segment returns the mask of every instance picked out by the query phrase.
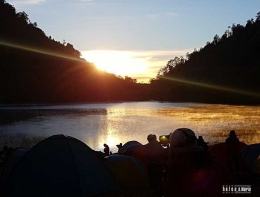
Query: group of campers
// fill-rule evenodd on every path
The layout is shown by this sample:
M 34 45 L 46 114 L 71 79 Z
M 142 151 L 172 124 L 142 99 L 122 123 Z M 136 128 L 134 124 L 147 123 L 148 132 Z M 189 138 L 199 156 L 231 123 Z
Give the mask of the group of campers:
M 144 145 L 136 141 L 130 141 L 124 144 L 120 143 L 117 146 L 119 152 L 112 154 L 108 145 L 104 143 L 104 152 L 95 151 L 79 140 L 74 138 L 62 135 L 55 135 L 45 139 L 30 149 L 18 148 L 12 149 L 5 146 L 0 155 L 2 172 L 0 178 L 0 196 L 108 196 L 117 196 L 121 197 L 128 196 L 138 196 L 179 197 L 183 196 L 202 197 L 210 196 L 214 197 L 221 196 L 225 185 L 249 185 L 258 181 L 251 182 L 245 174 L 246 169 L 241 161 L 241 154 L 244 150 L 246 156 L 242 159 L 248 158 L 253 165 L 251 157 L 256 161 L 260 152 L 260 144 L 247 145 L 246 148 L 244 143 L 240 142 L 234 130 L 230 131 L 229 136 L 225 142 L 209 146 L 204 140 L 202 136 L 196 137 L 195 133 L 190 129 L 186 128 L 180 128 L 168 135 L 160 136 L 158 140 L 154 133 L 147 136 L 148 143 Z M 257 169 L 257 174 L 260 175 L 260 160 L 259 160 Z M 248 154 L 256 150 L 255 154 Z M 252 188 L 252 193 L 256 189 Z M 241 148 L 245 147 L 242 152 Z M 257 188 L 260 188 L 258 183 Z
M 154 133 L 147 136 L 148 143 L 146 145 L 138 146 L 129 152 L 127 151 L 120 153 L 130 156 L 138 158 L 146 167 L 148 173 L 150 184 L 152 188 L 157 188 L 159 195 L 168 196 L 219 196 L 222 192 L 222 185 L 229 183 L 238 183 L 240 166 L 239 162 L 240 154 L 239 141 L 234 130 L 230 131 L 230 134 L 225 143 L 226 147 L 226 153 L 228 158 L 228 162 L 226 168 L 228 172 L 223 170 L 215 159 L 210 156 L 208 150 L 209 146 L 204 140 L 202 136 L 196 137 L 195 133 L 190 129 L 186 128 L 179 128 L 169 135 L 167 136 L 160 136 L 159 141 Z M 111 155 L 111 153 L 107 144 L 104 144 L 104 152 L 105 156 Z M 117 147 L 119 148 L 118 154 L 122 146 L 121 142 Z M 232 175 L 234 177 L 227 177 L 227 172 Z

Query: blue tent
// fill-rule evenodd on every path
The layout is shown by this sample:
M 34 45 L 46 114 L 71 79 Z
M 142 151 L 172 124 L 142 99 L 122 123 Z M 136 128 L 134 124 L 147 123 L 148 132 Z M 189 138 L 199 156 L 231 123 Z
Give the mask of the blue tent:
M 113 193 L 118 189 L 117 184 L 109 168 L 105 165 L 104 161 L 95 154 L 95 152 L 82 142 L 71 137 L 66 137 L 63 135 L 56 135 L 46 139 L 39 143 L 26 153 L 17 165 L 6 182 L 5 189 L 5 195 L 8 196 L 91 196 L 95 195 L 96 196 Z

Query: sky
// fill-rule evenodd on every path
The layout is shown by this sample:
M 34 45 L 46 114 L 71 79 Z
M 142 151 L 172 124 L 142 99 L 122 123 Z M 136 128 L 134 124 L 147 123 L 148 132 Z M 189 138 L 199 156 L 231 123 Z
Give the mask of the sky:
M 14 6 L 18 12 L 25 11 L 29 16 L 30 22 L 36 22 L 46 35 L 50 36 L 56 40 L 62 42 L 71 43 L 75 48 L 81 52 L 83 58 L 90 62 L 95 63 L 98 68 L 123 76 L 129 76 L 145 83 L 150 79 L 155 77 L 160 68 L 166 65 L 168 61 L 176 56 L 181 56 L 185 57 L 187 52 L 191 52 L 196 48 L 198 49 L 205 46 L 206 42 L 211 41 L 216 34 L 221 35 L 233 24 L 238 24 L 245 25 L 247 20 L 255 17 L 260 10 L 260 0 L 5 0 Z

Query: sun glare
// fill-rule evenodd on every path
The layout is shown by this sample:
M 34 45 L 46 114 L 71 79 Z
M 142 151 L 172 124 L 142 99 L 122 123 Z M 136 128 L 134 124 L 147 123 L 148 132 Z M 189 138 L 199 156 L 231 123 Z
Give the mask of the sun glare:
M 143 58 L 137 57 L 134 52 L 124 51 L 102 50 L 93 50 L 91 51 L 83 51 L 82 54 L 83 58 L 84 58 L 88 61 L 94 63 L 98 69 L 103 70 L 110 73 L 114 73 L 114 74 L 123 76 L 127 75 L 129 76 L 135 74 L 141 74 L 146 72 L 147 64 L 146 60 Z

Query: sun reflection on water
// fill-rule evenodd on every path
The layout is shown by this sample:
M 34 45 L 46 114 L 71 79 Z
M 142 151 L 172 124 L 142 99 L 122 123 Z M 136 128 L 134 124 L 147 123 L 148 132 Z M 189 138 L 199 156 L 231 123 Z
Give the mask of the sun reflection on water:
M 223 141 L 227 137 L 230 130 L 236 130 L 237 134 L 240 138 L 240 140 L 246 143 L 260 143 L 260 131 L 259 127 L 260 111 L 260 106 L 240 106 L 218 105 L 213 105 L 199 104 L 193 107 L 183 108 L 179 108 L 178 113 L 172 109 L 159 110 L 158 113 L 163 116 L 165 115 L 173 117 L 179 121 L 184 123 L 184 125 L 188 125 L 196 131 L 197 135 L 201 135 L 206 136 L 207 140 L 214 143 L 216 142 Z
M 178 128 L 185 127 L 193 130 L 197 136 L 202 135 L 207 142 L 213 143 L 224 141 L 228 135 L 230 130 L 235 130 L 240 140 L 249 143 L 260 143 L 260 106 L 241 106 L 219 105 L 188 103 L 170 103 L 148 102 L 137 102 L 135 103 L 122 103 L 69 105 L 45 107 L 36 107 L 25 110 L 17 109 L 0 109 L 2 119 L 15 115 L 15 119 L 8 121 L 0 126 L 0 132 L 1 144 L 5 143 L 7 137 L 13 138 L 14 135 L 21 133 L 33 136 L 42 136 L 47 137 L 56 134 L 63 134 L 71 136 L 81 140 L 93 149 L 103 151 L 103 144 L 106 143 L 111 147 L 112 152 L 117 152 L 116 144 L 123 143 L 132 140 L 136 140 L 143 144 L 147 143 L 146 137 L 150 134 L 155 134 L 158 136 L 168 134 Z
M 195 104 L 188 107 L 186 106 L 168 106 L 160 108 L 152 108 L 140 107 L 136 108 L 120 107 L 108 109 L 107 120 L 107 127 L 102 132 L 104 136 L 98 140 L 100 145 L 106 142 L 114 147 L 114 145 L 122 142 L 124 143 L 130 140 L 137 140 L 144 144 L 146 143 L 146 136 L 151 133 L 158 135 L 156 136 L 167 134 L 180 127 L 188 127 L 195 131 L 197 136 L 201 135 L 212 144 L 219 142 L 224 141 L 232 129 L 236 130 L 240 140 L 246 143 L 255 143 L 260 142 L 259 133 L 260 124 L 259 126 L 260 111 L 258 106 L 257 111 L 255 107 L 245 106 L 213 105 Z

